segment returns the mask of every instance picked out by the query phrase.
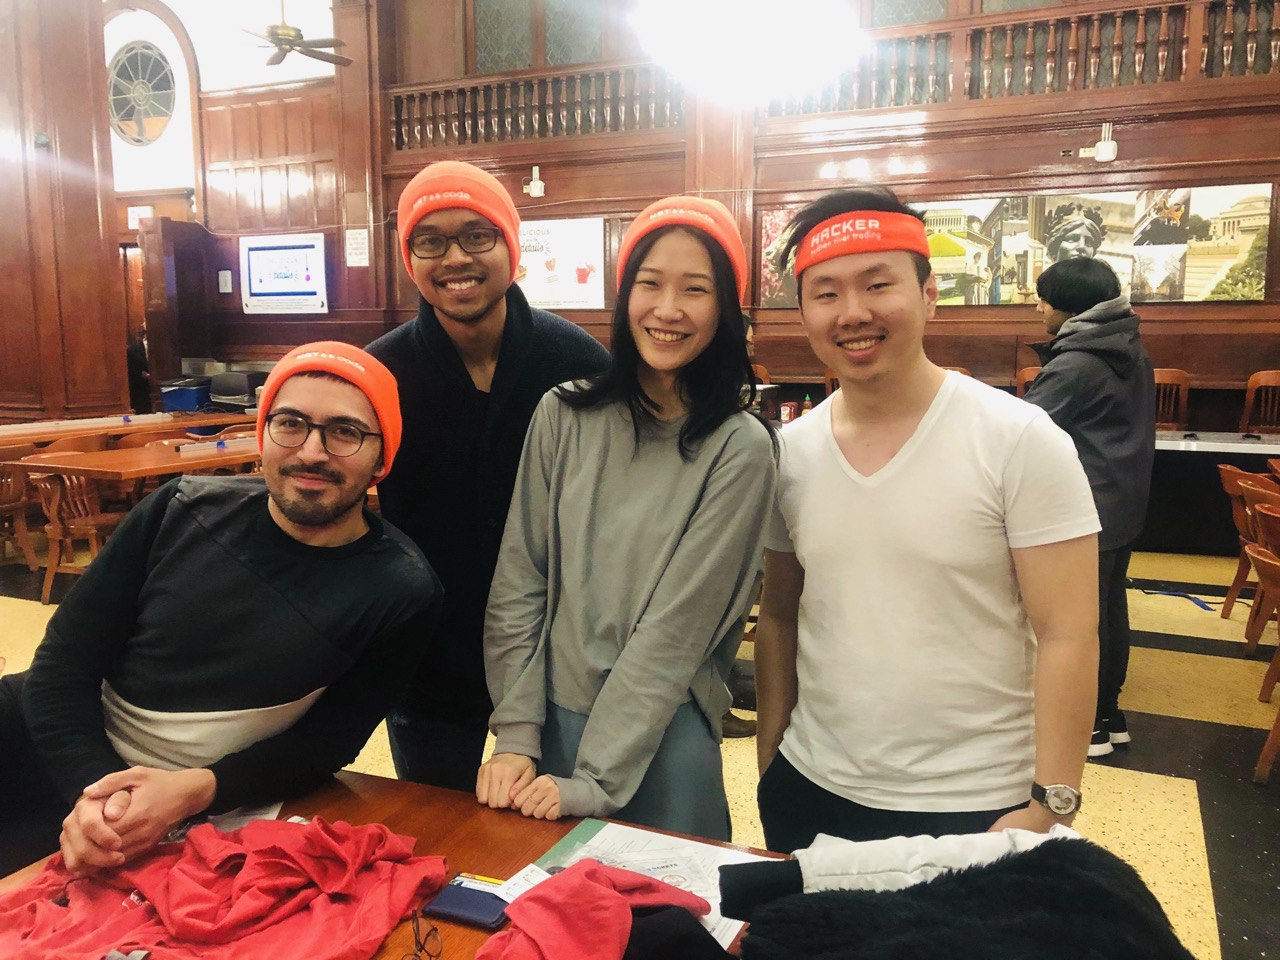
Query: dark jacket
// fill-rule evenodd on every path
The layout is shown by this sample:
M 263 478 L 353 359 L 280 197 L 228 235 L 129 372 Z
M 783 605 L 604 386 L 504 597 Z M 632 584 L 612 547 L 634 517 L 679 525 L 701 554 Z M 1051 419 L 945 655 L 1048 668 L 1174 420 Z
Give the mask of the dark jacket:
M 1119 549 L 1131 543 L 1140 534 L 1147 507 L 1154 453 L 1156 404 L 1152 362 L 1138 334 L 1139 318 L 1131 310 L 1127 296 L 1101 303 L 1067 321 L 1052 341 L 1031 345 L 1044 365 L 1025 395 L 1026 401 L 1040 406 L 1072 438 L 1091 486 L 1102 529 L 1099 538 L 1099 550 Z
M 1195 960 L 1175 934 L 1160 904 L 1133 868 L 1096 844 L 1075 840 L 1052 839 L 1033 849 L 986 864 L 943 874 L 929 881 L 898 891 L 839 890 L 787 896 L 755 910 L 741 949 L 742 960 L 960 960 Z
M 382 514 L 419 545 L 444 584 L 445 594 L 443 620 L 403 711 L 464 721 L 486 720 L 492 709 L 485 681 L 482 644 L 484 611 L 527 430 L 537 403 L 552 386 L 603 370 L 609 364 L 609 352 L 582 328 L 551 313 L 530 308 L 519 287 L 512 285 L 507 294 L 507 316 L 496 370 L 489 394 L 477 391 L 460 356 L 429 305 L 420 298 L 419 316 L 368 345 L 368 350 L 391 370 L 398 382 L 404 432 L 393 470 L 378 486 Z

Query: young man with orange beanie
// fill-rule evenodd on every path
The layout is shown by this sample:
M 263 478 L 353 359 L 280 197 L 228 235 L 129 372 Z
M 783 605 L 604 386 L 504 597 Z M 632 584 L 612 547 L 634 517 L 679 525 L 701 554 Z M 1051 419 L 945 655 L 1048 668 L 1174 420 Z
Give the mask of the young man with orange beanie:
M 263 467 L 262 477 L 182 477 L 163 486 L 130 513 L 55 612 L 29 672 L 0 679 L 0 874 L 61 847 L 69 869 L 79 874 L 120 864 L 149 849 L 177 823 L 195 814 L 280 799 L 310 790 L 352 760 L 411 679 L 438 611 L 442 588 L 418 549 L 398 530 L 364 508 L 366 490 L 393 466 L 402 433 L 396 381 L 379 361 L 347 343 L 316 343 L 295 349 L 276 365 L 262 391 L 258 427 Z
M 471 791 L 482 756 L 491 704 L 485 682 L 482 638 L 485 608 L 527 428 L 540 399 L 552 386 L 604 370 L 610 359 L 604 348 L 580 327 L 545 311 L 532 309 L 515 281 L 520 272 L 519 216 L 508 192 L 495 177 L 468 163 L 445 161 L 428 165 L 406 185 L 398 205 L 399 253 L 421 296 L 417 317 L 368 346 L 398 379 L 405 432 L 396 466 L 378 486 L 382 514 L 412 538 L 441 576 L 446 590 L 442 623 L 432 637 L 420 679 L 389 720 L 393 759 L 400 777 L 445 787 Z
M 922 217 L 885 189 L 844 190 L 816 200 L 795 215 L 791 238 L 802 325 L 819 362 L 837 373 L 841 389 L 784 431 L 775 520 L 766 540 L 765 580 L 756 643 L 761 817 L 769 849 L 791 852 L 823 833 L 858 841 L 903 835 L 968 833 L 1015 827 L 1043 832 L 1072 819 L 1080 802 L 1081 779 L 1092 721 L 1097 664 L 1097 516 L 1089 486 L 1071 440 L 1044 412 L 973 379 L 935 366 L 924 353 L 924 333 L 939 298 Z

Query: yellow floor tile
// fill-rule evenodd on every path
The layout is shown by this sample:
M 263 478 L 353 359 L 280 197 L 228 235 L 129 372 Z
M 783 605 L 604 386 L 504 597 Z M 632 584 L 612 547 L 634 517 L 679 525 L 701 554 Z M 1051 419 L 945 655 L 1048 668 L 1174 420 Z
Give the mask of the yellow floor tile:
M 19 672 L 29 666 L 36 647 L 43 637 L 48 621 L 56 609 L 53 605 L 43 605 L 36 602 L 0 596 L 0 656 L 8 661 L 4 672 L 10 673 Z
M 1214 605 L 1212 611 L 1206 611 L 1183 597 L 1145 594 L 1132 588 L 1128 593 L 1131 630 L 1215 639 L 1243 645 L 1244 639 L 1244 628 L 1250 612 L 1250 600 L 1234 603 L 1229 619 L 1221 619 L 1221 598 L 1208 596 L 1201 598 Z M 1261 642 L 1267 644 L 1276 644 L 1276 627 L 1273 622 L 1264 631 Z
M 1229 585 L 1232 581 L 1238 558 L 1159 553 L 1133 553 L 1128 573 L 1131 578 L 1164 580 L 1192 583 Z
M 1079 832 L 1134 866 L 1166 911 L 1181 941 L 1200 960 L 1220 959 L 1219 936 L 1196 784 L 1189 780 L 1089 764 L 1082 786 L 1086 799 L 1075 825 Z
M 1120 704 L 1123 709 L 1174 717 L 1269 730 L 1274 722 L 1278 706 L 1258 702 L 1257 697 L 1267 664 L 1260 661 L 1244 660 L 1135 647 L 1131 651 L 1130 665 Z

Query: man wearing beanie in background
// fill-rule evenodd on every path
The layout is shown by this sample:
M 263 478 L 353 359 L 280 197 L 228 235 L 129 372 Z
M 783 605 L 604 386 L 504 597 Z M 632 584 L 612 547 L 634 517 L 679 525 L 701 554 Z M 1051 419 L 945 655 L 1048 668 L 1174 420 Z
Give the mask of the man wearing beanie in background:
M 796 214 L 786 252 L 793 252 L 802 323 L 816 357 L 839 376 L 840 390 L 784 431 L 775 521 L 766 539 L 766 571 L 756 643 L 761 815 L 768 848 L 786 852 L 810 845 L 818 832 L 860 841 L 903 835 L 972 833 L 1011 826 L 1043 832 L 1075 816 L 1092 719 L 1097 659 L 1096 515 L 1090 488 L 1070 439 L 1040 410 L 967 376 L 936 367 L 924 353 L 924 333 L 939 298 L 922 217 L 885 189 L 855 189 L 824 196 Z
M 492 709 L 485 679 L 482 640 L 485 608 L 527 429 L 539 400 L 552 386 L 603 370 L 610 360 L 604 348 L 580 327 L 550 313 L 530 308 L 515 280 L 520 267 L 519 217 L 510 195 L 495 177 L 470 164 L 446 160 L 426 166 L 405 187 L 398 206 L 398 228 L 404 264 L 421 295 L 418 316 L 367 347 L 396 375 L 405 430 L 395 469 L 378 485 L 382 513 L 414 540 L 443 579 L 446 595 L 441 626 L 421 643 L 428 649 L 420 676 L 388 722 L 394 763 L 401 778 L 467 791 L 474 789 Z
M 442 588 L 413 542 L 364 508 L 366 492 L 394 463 L 401 430 L 396 383 L 384 366 L 357 347 L 327 342 L 298 347 L 277 364 L 262 390 L 258 426 L 262 477 L 182 477 L 163 486 L 130 513 L 55 612 L 29 671 L 0 680 L 0 875 L 53 851 L 59 842 L 69 870 L 77 874 L 118 865 L 149 849 L 186 817 L 303 794 L 352 761 L 412 677 L 437 614 Z

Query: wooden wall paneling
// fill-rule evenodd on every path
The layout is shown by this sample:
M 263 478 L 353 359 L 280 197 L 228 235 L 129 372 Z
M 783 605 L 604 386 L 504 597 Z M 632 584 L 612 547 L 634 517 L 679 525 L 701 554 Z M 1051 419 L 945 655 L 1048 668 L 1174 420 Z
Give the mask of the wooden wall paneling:
M 0 151 L 0 221 L 6 225 L 0 232 L 0 301 L 5 305 L 0 314 L 0 421 L 40 418 L 46 407 L 46 395 L 56 405 L 62 404 L 60 378 L 44 374 L 60 368 L 56 313 L 48 309 L 55 292 L 43 265 L 53 263 L 52 239 L 47 230 L 32 229 L 41 205 L 49 207 L 40 195 L 40 160 L 33 141 L 41 126 L 33 123 L 31 99 L 40 97 L 37 71 L 39 51 L 24 42 L 36 28 L 34 4 L 21 0 L 0 0 L 0 137 L 23 149 Z
M 686 112 L 685 191 L 719 200 L 727 206 L 735 218 L 744 243 L 750 244 L 753 233 L 754 136 L 755 130 L 752 114 L 724 108 L 690 97 Z
M 131 340 L 145 325 L 145 301 L 141 251 L 137 245 L 120 246 L 121 265 L 124 287 L 124 311 L 128 335 Z
M 27 212 L 34 247 L 38 331 L 43 349 L 39 358 L 44 416 L 85 416 L 128 409 L 122 279 L 119 267 L 108 123 L 102 4 L 97 0 L 18 0 L 18 22 L 8 23 L 20 49 L 16 62 L 22 71 L 23 150 L 28 168 L 34 168 Z
M 376 24 L 366 0 L 337 0 L 333 6 L 335 35 L 346 43 L 342 50 L 355 62 L 336 69 L 335 84 L 337 157 L 334 178 L 336 194 L 335 217 L 326 223 L 339 225 L 337 268 L 343 298 L 334 302 L 346 309 L 375 309 L 385 307 L 384 272 L 379 269 L 385 254 L 377 225 L 382 219 L 381 178 L 373 175 L 381 167 L 376 141 L 382 98 L 378 86 L 377 65 L 372 58 L 376 51 Z M 347 266 L 345 254 L 345 229 L 367 230 L 370 255 L 369 266 Z
M 183 222 L 157 217 L 144 221 L 139 232 L 139 248 L 141 252 L 145 312 L 148 330 L 148 352 L 153 384 L 180 376 L 182 357 L 209 357 L 213 354 L 209 324 L 209 303 L 216 285 L 216 270 L 209 257 L 209 249 L 216 241 L 201 224 Z
M 152 216 L 164 216 L 177 220 L 194 220 L 193 203 L 193 190 L 186 188 L 140 192 L 115 193 L 116 218 L 116 235 L 119 242 L 137 244 L 137 229 L 129 229 L 128 225 L 129 207 L 152 207 Z

